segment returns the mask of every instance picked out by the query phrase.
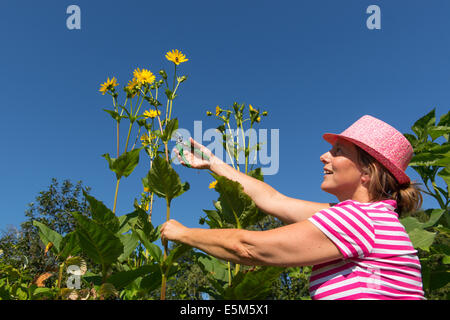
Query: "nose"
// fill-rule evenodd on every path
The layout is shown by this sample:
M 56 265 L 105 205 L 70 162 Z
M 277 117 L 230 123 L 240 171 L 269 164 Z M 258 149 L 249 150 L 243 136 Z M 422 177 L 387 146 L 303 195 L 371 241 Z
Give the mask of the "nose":
M 329 163 L 330 162 L 329 158 L 330 160 L 330 153 L 329 151 L 325 153 L 320 156 L 320 161 L 325 164 Z

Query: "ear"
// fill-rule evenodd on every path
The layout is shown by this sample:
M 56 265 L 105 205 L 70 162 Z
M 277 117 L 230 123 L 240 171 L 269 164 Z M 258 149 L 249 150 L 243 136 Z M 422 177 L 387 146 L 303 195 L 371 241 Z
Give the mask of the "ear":
M 361 182 L 363 185 L 367 185 L 370 182 L 371 178 L 370 173 L 369 175 L 369 170 L 365 168 L 363 169 L 362 170 L 361 178 Z

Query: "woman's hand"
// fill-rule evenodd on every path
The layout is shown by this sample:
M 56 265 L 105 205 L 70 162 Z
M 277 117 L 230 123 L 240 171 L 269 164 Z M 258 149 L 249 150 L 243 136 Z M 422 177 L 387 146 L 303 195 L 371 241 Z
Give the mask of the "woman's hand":
M 212 162 L 217 161 L 217 159 L 211 151 L 202 145 L 191 138 L 190 139 L 190 143 L 194 148 L 198 149 L 206 155 L 210 160 L 203 159 L 194 153 L 192 148 L 183 149 L 183 154 L 185 158 L 189 164 L 192 168 L 201 169 L 210 169 Z M 179 160 L 182 165 L 187 166 L 187 165 L 181 156 L 176 148 L 173 149 Z
M 173 241 L 181 241 L 183 235 L 183 233 L 190 229 L 178 222 L 175 220 L 171 219 L 169 220 L 163 224 L 160 230 L 161 235 L 161 239 L 163 243 L 167 242 L 168 240 Z

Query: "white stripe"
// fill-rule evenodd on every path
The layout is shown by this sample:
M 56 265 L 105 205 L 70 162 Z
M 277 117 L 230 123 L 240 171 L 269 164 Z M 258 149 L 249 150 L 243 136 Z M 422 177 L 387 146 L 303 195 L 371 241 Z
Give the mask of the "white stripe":
M 338 272 L 333 273 L 329 275 L 325 276 L 319 278 L 314 281 L 310 281 L 309 286 L 312 287 L 318 284 L 322 284 L 323 283 L 331 280 L 338 277 L 347 275 L 354 271 L 352 267 L 348 267 L 350 268 L 347 268 Z M 313 275 L 315 274 L 311 274 L 311 278 Z
M 366 211 L 363 211 L 359 210 L 359 208 L 355 206 L 346 206 L 346 208 L 357 214 L 360 217 L 367 222 L 367 224 L 371 225 L 372 227 L 373 223 L 372 219 L 368 216 Z
M 351 256 L 351 253 L 347 247 L 338 239 L 324 227 L 318 222 L 313 219 L 309 218 L 311 219 L 310 221 L 315 225 L 334 243 L 342 250 L 344 251 L 347 256 Z M 324 216 L 320 213 L 315 214 L 326 224 L 330 227 L 336 230 L 340 229 L 336 226 Z
M 383 230 L 375 229 L 375 235 L 385 235 L 394 236 L 409 237 L 407 233 L 403 231 L 395 231 Z
M 376 244 L 394 245 L 396 245 L 411 246 L 412 248 L 412 243 L 409 241 L 391 240 L 377 239 L 376 242 Z
M 364 231 L 369 237 L 374 234 L 373 231 L 370 230 L 360 221 L 351 213 L 343 209 L 339 208 L 337 208 L 339 211 L 343 213 Z M 363 214 L 359 214 L 359 212 L 356 212 L 359 216 L 365 220 L 368 224 L 372 226 L 372 225 L 371 221 L 365 218 Z M 354 209 L 353 211 L 352 209 L 353 213 L 355 213 Z M 351 210 L 351 208 L 349 208 L 347 209 Z
M 344 286 L 353 284 L 359 282 L 362 280 L 359 276 L 355 276 L 355 277 L 341 281 L 328 285 L 319 287 L 319 288 L 313 291 L 314 295 L 318 295 L 334 289 L 340 288 Z M 361 289 L 365 290 L 367 288 L 361 287 Z M 328 299 L 327 297 L 324 299 Z
M 336 215 L 332 216 L 348 229 L 352 234 L 358 238 L 358 240 L 362 242 L 369 252 L 370 252 L 372 248 L 372 244 L 368 243 L 364 236 L 346 221 L 338 215 Z M 353 241 L 353 239 L 346 232 L 342 235 L 347 239 L 351 240 L 352 241 L 348 241 L 353 244 L 353 245 L 360 255 L 363 254 L 363 251 L 357 243 Z M 356 218 L 346 215 L 350 219 L 360 227 L 363 229 L 367 230 L 359 221 L 355 221 Z M 370 237 L 374 233 L 369 232 L 368 236 Z
M 371 253 L 375 253 L 391 255 L 396 257 L 399 256 L 413 254 L 417 252 L 416 250 L 403 250 L 391 249 L 387 249 L 373 248 Z
M 337 238 L 325 228 L 321 226 L 321 230 L 340 248 L 345 252 L 347 256 L 352 256 L 352 252 Z M 328 226 L 341 235 L 348 241 L 347 237 L 348 238 L 349 238 L 342 230 L 326 217 L 322 214 L 318 215 Z M 361 256 L 362 252 L 360 248 L 357 252 Z

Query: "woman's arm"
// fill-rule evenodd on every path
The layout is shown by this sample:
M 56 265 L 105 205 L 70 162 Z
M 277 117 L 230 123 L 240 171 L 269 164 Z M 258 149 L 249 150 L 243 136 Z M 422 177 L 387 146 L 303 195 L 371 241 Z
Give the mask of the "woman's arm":
M 199 149 L 210 157 L 209 161 L 204 159 L 200 159 L 192 154 L 185 150 L 185 156 L 194 168 L 207 168 L 216 174 L 238 182 L 242 185 L 246 194 L 255 202 L 256 206 L 264 212 L 273 216 L 288 224 L 302 221 L 310 217 L 315 213 L 323 209 L 329 208 L 332 204 L 328 203 L 320 203 L 291 198 L 284 195 L 279 192 L 266 183 L 238 171 L 227 164 L 220 159 L 216 157 L 204 146 L 191 139 L 192 145 Z M 178 151 L 175 148 L 175 151 L 178 155 Z M 184 164 L 181 158 L 180 163 Z
M 184 243 L 197 248 L 220 259 L 246 265 L 257 265 L 280 266 L 286 267 L 312 265 L 339 259 L 343 257 L 335 245 L 317 228 L 309 220 L 266 231 L 251 231 L 239 229 L 209 229 L 187 228 L 174 220 L 170 220 L 161 227 L 161 236 L 163 241 L 170 240 Z

